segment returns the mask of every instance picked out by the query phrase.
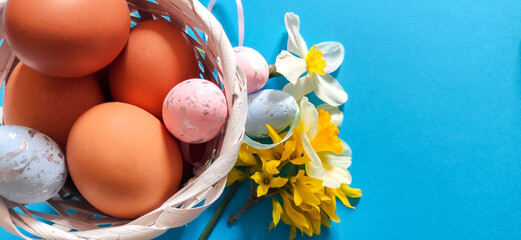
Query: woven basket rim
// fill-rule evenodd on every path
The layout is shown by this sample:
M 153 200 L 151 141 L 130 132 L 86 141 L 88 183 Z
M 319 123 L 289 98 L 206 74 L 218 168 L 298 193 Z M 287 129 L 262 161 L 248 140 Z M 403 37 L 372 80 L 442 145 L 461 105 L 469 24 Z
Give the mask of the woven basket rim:
M 229 113 L 227 126 L 218 144 L 222 147 L 216 153 L 214 161 L 176 193 L 160 207 L 130 222 L 114 218 L 92 218 L 100 213 L 91 207 L 84 209 L 72 200 L 62 201 L 52 199 L 46 202 L 62 215 L 55 215 L 38 212 L 28 209 L 23 205 L 11 202 L 0 196 L 0 227 L 25 239 L 31 239 L 16 229 L 16 225 L 34 235 L 47 239 L 112 239 L 116 238 L 129 239 L 143 239 L 156 237 L 171 228 L 185 225 L 194 219 L 209 206 L 219 198 L 225 187 L 227 173 L 231 170 L 235 163 L 244 132 L 244 126 L 246 121 L 247 109 L 246 79 L 236 65 L 232 47 L 222 27 L 215 17 L 198 0 L 156 0 L 157 4 L 143 0 L 127 0 L 129 7 L 140 14 L 140 18 L 132 15 L 131 20 L 137 22 L 153 17 L 158 18 L 168 17 L 176 26 L 192 30 L 194 34 L 191 38 L 195 46 L 204 51 L 204 57 L 199 56 L 202 67 L 206 72 L 204 76 L 223 85 Z M 16 58 L 5 41 L 0 47 L 0 86 L 3 84 L 16 62 Z M 5 38 L 3 26 L 3 18 L 0 18 L 0 38 Z M 55 224 L 49 225 L 39 220 L 33 216 L 44 218 Z M 0 0 L 0 12 L 4 11 L 5 1 Z M 113 224 L 113 226 L 96 228 L 106 222 Z M 68 213 L 66 209 L 81 210 L 73 214 Z M 74 214 L 78 213 L 86 219 L 83 220 Z M 203 32 L 204 36 L 198 35 L 197 30 Z M 0 121 L 2 118 L 2 110 L 0 106 Z M 217 69 L 217 77 L 212 73 Z M 15 211 L 16 206 L 21 212 Z M 71 233 L 71 229 L 78 230 Z

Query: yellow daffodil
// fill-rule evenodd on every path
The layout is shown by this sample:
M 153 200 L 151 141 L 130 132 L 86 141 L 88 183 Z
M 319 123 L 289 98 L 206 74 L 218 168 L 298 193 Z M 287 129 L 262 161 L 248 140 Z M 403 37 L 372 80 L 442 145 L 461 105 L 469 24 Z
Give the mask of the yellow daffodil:
M 294 201 L 296 206 L 299 206 L 303 202 L 309 205 L 314 206 L 318 206 L 321 202 L 319 198 L 315 195 L 324 191 L 324 187 L 322 185 L 322 181 L 318 179 L 310 177 L 304 175 L 306 171 L 302 170 L 299 170 L 297 175 L 290 178 L 291 185 L 293 186 L 294 192 Z
M 310 103 L 306 97 L 303 97 L 300 103 L 301 111 L 301 120 L 298 127 L 293 131 L 293 136 L 297 141 L 297 148 L 302 148 L 306 157 L 310 159 L 306 164 L 306 172 L 308 176 L 322 180 L 324 186 L 332 188 L 338 188 L 342 183 L 351 184 L 351 176 L 347 169 L 351 163 L 351 151 L 347 144 L 341 141 L 338 137 L 338 128 L 331 122 L 331 118 L 328 111 L 323 110 L 317 111 L 314 105 Z
M 333 106 L 330 105 L 326 103 L 324 104 L 322 104 L 316 107 L 317 111 L 323 110 L 329 113 L 329 114 L 331 118 L 331 123 L 333 123 L 336 127 L 340 127 L 342 125 L 343 119 L 343 112 L 338 109 L 340 108 Z
M 287 178 L 279 177 L 273 177 L 273 174 L 268 173 L 263 171 L 259 171 L 250 177 L 258 184 L 257 189 L 257 197 L 260 197 L 266 195 L 270 187 L 271 188 L 278 188 L 283 186 L 287 183 L 288 179 Z
M 317 153 L 322 162 L 323 166 L 325 170 L 325 175 L 321 178 L 324 186 L 332 188 L 338 188 L 342 184 L 351 184 L 352 179 L 350 173 L 348 169 L 351 164 L 351 150 L 349 146 L 345 142 L 341 141 L 341 145 L 343 146 L 343 151 L 339 154 L 331 152 L 321 152 Z
M 342 141 L 338 137 L 339 131 L 337 127 L 331 122 L 331 118 L 328 112 L 320 109 L 317 124 L 318 124 L 318 128 L 316 136 L 310 141 L 311 145 L 316 152 L 330 152 L 340 154 L 343 150 Z
M 313 91 L 320 99 L 329 104 L 334 106 L 338 106 L 346 102 L 348 97 L 345 91 L 335 78 L 328 73 L 334 72 L 342 64 L 344 57 L 344 49 L 341 43 L 335 42 L 325 42 L 314 45 L 308 50 L 306 43 L 299 32 L 300 24 L 299 17 L 293 13 L 286 13 L 285 18 L 285 22 L 288 34 L 288 38 L 287 51 L 283 51 L 277 56 L 275 65 L 277 71 L 285 77 L 290 82 L 282 89 L 291 94 L 298 100 L 307 94 Z M 303 77 L 302 75 L 307 72 Z

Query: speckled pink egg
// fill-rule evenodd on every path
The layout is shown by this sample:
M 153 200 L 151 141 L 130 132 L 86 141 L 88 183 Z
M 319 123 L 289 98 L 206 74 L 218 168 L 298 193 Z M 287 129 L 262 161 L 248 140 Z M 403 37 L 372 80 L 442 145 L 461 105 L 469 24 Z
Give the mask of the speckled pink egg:
M 226 122 L 228 112 L 227 107 L 226 99 L 221 89 L 211 82 L 203 79 L 191 79 L 181 82 L 172 89 L 164 100 L 162 114 L 164 123 L 167 128 L 175 137 L 184 142 L 191 143 L 202 143 L 210 140 L 220 133 Z
M 267 82 L 269 77 L 269 68 L 267 62 L 261 54 L 255 50 L 251 48 L 242 46 L 238 46 L 233 48 L 235 53 L 236 58 L 236 62 L 239 67 L 245 75 L 247 80 L 247 92 L 252 93 L 257 91 L 263 88 Z

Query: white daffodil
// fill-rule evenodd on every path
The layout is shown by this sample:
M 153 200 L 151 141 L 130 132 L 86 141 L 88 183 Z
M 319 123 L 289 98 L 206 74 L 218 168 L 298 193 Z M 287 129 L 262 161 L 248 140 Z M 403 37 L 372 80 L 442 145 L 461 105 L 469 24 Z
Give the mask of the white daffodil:
M 351 151 L 348 145 L 338 138 L 338 129 L 335 125 L 329 111 L 323 109 L 328 108 L 337 119 L 335 120 L 341 122 L 343 117 L 340 111 L 334 107 L 321 106 L 323 111 L 318 112 L 313 104 L 308 101 L 307 97 L 303 97 L 300 102 L 301 112 L 301 119 L 299 125 L 294 130 L 293 135 L 298 143 L 298 147 L 302 147 L 305 154 L 309 159 L 305 164 L 307 174 L 312 177 L 323 180 L 323 185 L 330 188 L 338 188 L 342 183 L 351 184 L 351 176 L 348 169 L 351 163 Z
M 334 72 L 342 64 L 344 56 L 344 49 L 341 43 L 335 42 L 325 42 L 314 45 L 309 49 L 299 32 L 300 22 L 299 17 L 292 13 L 285 13 L 285 22 L 288 34 L 288 38 L 287 51 L 283 50 L 276 58 L 276 71 L 282 75 L 290 82 L 282 89 L 291 94 L 298 100 L 307 94 L 313 91 L 323 101 L 333 106 L 338 106 L 346 102 L 348 97 L 341 85 L 329 73 Z M 302 76 L 306 71 L 306 75 Z

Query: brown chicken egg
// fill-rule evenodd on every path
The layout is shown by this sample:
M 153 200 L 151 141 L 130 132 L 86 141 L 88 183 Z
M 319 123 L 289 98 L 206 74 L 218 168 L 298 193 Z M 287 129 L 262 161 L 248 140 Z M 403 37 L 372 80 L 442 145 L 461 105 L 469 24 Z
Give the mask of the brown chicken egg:
M 130 34 L 128 42 L 121 54 L 110 67 L 109 74 L 110 89 L 114 100 L 129 103 L 141 107 L 160 119 L 162 118 L 162 108 L 164 99 L 172 88 L 182 81 L 191 78 L 199 77 L 199 67 L 195 57 L 195 51 L 193 46 L 185 33 L 171 23 L 163 20 L 149 20 L 139 24 L 133 28 Z
M 5 88 L 4 103 L 4 120 L 6 125 L 19 125 L 35 129 L 45 134 L 55 140 L 62 149 L 65 149 L 68 135 L 71 128 L 77 118 L 84 112 L 96 105 L 104 102 L 103 90 L 97 78 L 93 75 L 77 78 L 61 78 L 44 75 L 28 67 L 20 62 L 15 68 L 12 73 Z
M 4 12 L 3 22 L 5 29 L 7 43 L 11 46 L 17 57 L 30 67 L 47 75 L 62 77 L 77 77 L 91 74 L 110 64 L 119 54 L 124 47 L 129 35 L 130 27 L 129 9 L 125 0 L 8 0 Z
M 176 142 L 159 120 L 145 110 L 129 104 L 117 102 L 110 102 L 93 107 L 78 118 L 70 133 L 68 141 L 67 161 L 71 177 L 83 197 L 97 209 L 111 216 L 122 218 L 136 218 L 158 207 L 176 192 L 181 180 L 183 169 L 182 157 Z

